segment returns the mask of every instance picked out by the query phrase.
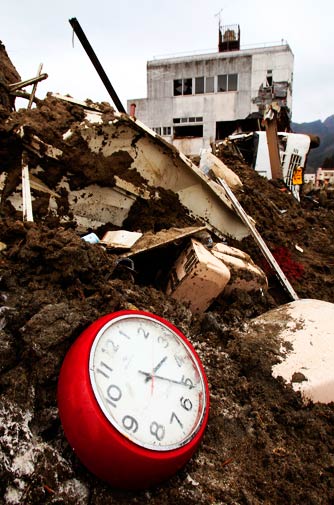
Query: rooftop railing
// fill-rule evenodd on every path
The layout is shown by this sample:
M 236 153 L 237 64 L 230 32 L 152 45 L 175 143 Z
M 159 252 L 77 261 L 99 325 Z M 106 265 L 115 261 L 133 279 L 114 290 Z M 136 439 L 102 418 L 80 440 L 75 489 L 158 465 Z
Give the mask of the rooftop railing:
M 205 54 L 214 54 L 212 53 L 223 54 L 218 52 L 218 47 L 214 48 L 204 49 L 198 50 L 186 51 L 175 53 L 164 54 L 158 55 L 153 56 L 153 60 L 166 59 L 182 57 L 189 56 L 193 56 Z M 269 47 L 288 45 L 287 41 L 285 39 L 281 39 L 281 41 L 269 42 L 265 42 L 243 45 L 240 46 L 240 51 L 252 49 L 259 49 Z

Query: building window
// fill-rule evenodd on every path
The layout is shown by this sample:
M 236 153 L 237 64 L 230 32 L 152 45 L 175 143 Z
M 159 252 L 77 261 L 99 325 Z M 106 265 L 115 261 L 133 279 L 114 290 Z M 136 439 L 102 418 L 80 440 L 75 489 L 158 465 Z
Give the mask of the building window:
M 183 94 L 186 95 L 191 95 L 192 93 L 192 78 L 186 78 L 188 79 L 183 79 Z
M 203 125 L 186 125 L 184 126 L 178 126 L 174 127 L 174 137 L 175 139 L 179 138 L 190 137 L 203 137 Z
M 174 96 L 187 95 L 191 95 L 192 93 L 192 78 L 186 78 L 184 79 L 175 79 L 173 82 L 173 88 Z
M 171 135 L 171 127 L 163 127 L 163 134 L 164 136 Z
M 266 81 L 267 86 L 269 87 L 273 85 L 273 79 L 272 70 L 267 70 Z
M 214 77 L 206 77 L 206 81 L 205 92 L 208 93 L 213 93 L 214 91 Z
M 237 91 L 238 87 L 238 74 L 221 74 L 223 75 L 218 75 L 218 80 L 217 91 L 220 92 L 233 91 Z
M 195 94 L 212 93 L 214 92 L 214 77 L 196 77 L 195 80 Z
M 161 127 L 153 127 L 152 130 L 156 133 L 160 135 L 161 135 Z
M 182 95 L 182 87 L 183 89 L 182 83 L 183 83 L 182 79 L 178 79 L 174 80 L 174 96 L 177 96 Z
M 199 117 L 192 117 L 186 118 L 188 117 L 180 118 L 173 118 L 173 122 L 174 124 L 181 123 L 186 123 L 191 122 L 189 123 L 196 122 L 203 122 L 203 117 L 201 116 L 197 116 Z
M 218 75 L 217 91 L 220 92 L 226 92 L 227 90 L 227 74 L 223 74 L 225 75 Z
M 204 77 L 196 77 L 195 80 L 195 94 L 200 94 L 204 93 Z
M 238 87 L 238 74 L 229 74 L 228 77 L 228 91 L 237 91 Z

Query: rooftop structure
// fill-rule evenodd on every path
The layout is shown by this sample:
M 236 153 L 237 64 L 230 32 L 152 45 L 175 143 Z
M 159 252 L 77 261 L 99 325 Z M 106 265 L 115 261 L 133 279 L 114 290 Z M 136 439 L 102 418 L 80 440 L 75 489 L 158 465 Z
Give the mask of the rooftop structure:
M 206 148 L 216 140 L 222 139 L 236 131 L 250 131 L 259 129 L 262 116 L 266 104 L 276 101 L 289 113 L 292 103 L 292 88 L 294 56 L 288 44 L 284 41 L 269 46 L 248 48 L 243 49 L 240 45 L 240 29 L 238 25 L 219 27 L 218 48 L 217 52 L 154 59 L 147 62 L 147 98 L 129 99 L 127 105 L 129 112 L 132 104 L 136 106 L 135 116 L 186 154 L 198 154 L 201 148 Z

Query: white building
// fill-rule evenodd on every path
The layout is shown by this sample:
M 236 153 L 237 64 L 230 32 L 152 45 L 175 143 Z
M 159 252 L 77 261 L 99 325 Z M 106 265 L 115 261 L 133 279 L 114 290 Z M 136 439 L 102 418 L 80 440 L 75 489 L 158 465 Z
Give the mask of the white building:
M 209 146 L 214 140 L 224 138 L 238 129 L 243 131 L 259 129 L 258 119 L 266 104 L 276 101 L 290 110 L 292 104 L 293 54 L 288 44 L 284 42 L 266 47 L 240 48 L 240 30 L 238 26 L 219 28 L 219 44 L 217 53 L 203 54 L 152 60 L 147 63 L 147 98 L 133 99 L 127 101 L 128 111 L 133 103 L 136 107 L 135 116 L 141 121 L 171 142 L 187 154 L 199 154 L 200 149 Z
M 316 187 L 322 187 L 330 185 L 334 185 L 334 169 L 332 168 L 325 168 L 319 167 L 316 172 L 315 177 L 315 183 Z

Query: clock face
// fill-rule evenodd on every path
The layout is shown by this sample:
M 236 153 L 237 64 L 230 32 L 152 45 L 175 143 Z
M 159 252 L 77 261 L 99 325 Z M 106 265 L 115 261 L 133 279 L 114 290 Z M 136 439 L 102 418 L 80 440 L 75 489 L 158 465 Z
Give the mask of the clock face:
M 202 423 L 207 403 L 205 386 L 200 367 L 192 350 L 178 334 L 158 319 L 144 315 L 128 314 L 111 320 L 98 332 L 91 348 L 89 362 L 90 381 L 97 401 L 106 418 L 116 429 L 133 442 L 148 449 L 160 451 L 168 451 L 185 445 L 196 435 Z

